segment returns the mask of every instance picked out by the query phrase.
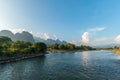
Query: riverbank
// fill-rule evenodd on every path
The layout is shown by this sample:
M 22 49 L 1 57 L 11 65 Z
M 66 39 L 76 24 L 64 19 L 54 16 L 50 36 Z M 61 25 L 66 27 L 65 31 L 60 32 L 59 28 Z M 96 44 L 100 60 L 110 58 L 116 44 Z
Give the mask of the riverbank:
M 48 53 L 43 53 L 45 54 L 41 53 L 39 54 L 33 54 L 21 55 L 10 57 L 1 58 L 0 60 L 0 64 L 12 62 L 20 61 L 21 60 L 28 59 L 36 57 L 43 56 Z
M 111 80 L 119 80 L 120 78 L 120 76 L 117 74 L 120 74 L 120 68 L 118 56 L 114 55 L 114 53 L 108 50 L 96 50 L 96 51 L 78 52 L 77 52 L 74 54 L 68 53 L 70 52 L 64 53 L 52 53 L 48 55 L 45 55 L 45 57 L 35 58 L 28 60 L 30 59 L 22 60 L 24 61 L 19 61 L 14 63 L 14 62 L 3 65 L 0 66 L 0 71 L 1 77 L 0 75 L 0 80 L 62 80 L 60 79 L 67 80 Z
M 72 50 L 61 50 L 49 49 L 48 51 L 55 53 L 59 52 L 57 53 L 61 52 L 62 53 L 69 52 L 73 52 L 86 51 L 92 51 L 90 50 L 76 50 L 78 49 Z M 95 50 L 95 49 L 94 48 L 94 50 Z
M 64 52 L 75 52 L 78 51 L 78 50 L 49 50 L 50 52 L 57 53 L 58 52 L 64 53 Z M 80 51 L 80 50 L 79 50 Z
M 120 55 L 120 49 L 113 49 L 112 51 L 118 55 Z

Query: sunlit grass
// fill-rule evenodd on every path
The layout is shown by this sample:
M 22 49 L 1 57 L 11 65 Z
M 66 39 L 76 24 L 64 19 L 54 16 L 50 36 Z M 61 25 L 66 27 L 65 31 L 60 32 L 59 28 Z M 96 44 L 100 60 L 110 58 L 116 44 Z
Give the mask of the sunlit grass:
M 117 54 L 118 55 L 120 55 L 120 49 L 113 49 L 113 52 Z

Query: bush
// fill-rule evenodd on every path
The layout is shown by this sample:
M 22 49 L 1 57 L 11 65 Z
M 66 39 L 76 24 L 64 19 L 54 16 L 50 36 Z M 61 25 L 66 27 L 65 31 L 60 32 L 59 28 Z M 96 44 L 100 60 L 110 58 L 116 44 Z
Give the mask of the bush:
M 34 43 L 32 47 L 34 48 L 36 53 L 45 52 L 47 48 L 46 44 L 41 42 L 36 42 L 38 43 Z

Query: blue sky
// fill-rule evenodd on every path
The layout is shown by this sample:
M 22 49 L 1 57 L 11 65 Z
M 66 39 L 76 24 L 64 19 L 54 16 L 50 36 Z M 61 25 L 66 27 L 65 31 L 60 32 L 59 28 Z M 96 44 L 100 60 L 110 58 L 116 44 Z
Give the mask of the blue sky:
M 25 30 L 29 31 L 35 35 L 46 39 L 51 38 L 57 38 L 78 44 L 79 44 L 83 43 L 92 45 L 95 44 L 103 44 L 116 43 L 120 43 L 120 35 L 119 37 L 120 31 L 120 4 L 119 6 L 120 0 L 0 0 L 0 30 L 7 29 L 14 31 L 12 32 L 17 32 Z

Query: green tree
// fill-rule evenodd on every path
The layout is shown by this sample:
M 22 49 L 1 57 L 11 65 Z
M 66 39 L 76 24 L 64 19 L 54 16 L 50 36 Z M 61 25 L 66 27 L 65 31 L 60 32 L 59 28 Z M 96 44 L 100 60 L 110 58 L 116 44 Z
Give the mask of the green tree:
M 66 48 L 67 47 L 63 44 L 61 44 L 57 47 L 61 50 L 65 50 Z
M 8 37 L 4 36 L 0 36 L 0 45 L 4 43 L 11 43 L 13 41 Z
M 82 50 L 93 50 L 93 48 L 89 46 L 81 45 L 82 46 L 77 46 L 77 49 Z
M 32 44 L 30 42 L 20 41 L 17 41 L 13 42 L 11 46 L 10 51 L 14 53 L 20 53 L 24 52 L 25 49 L 30 47 Z
M 55 43 L 57 44 L 53 44 L 49 45 L 49 48 L 54 49 L 60 49 L 58 48 L 59 44 Z
M 75 45 L 74 44 L 68 43 L 67 45 L 66 43 L 66 48 L 70 50 L 74 50 L 75 49 Z
M 38 43 L 34 43 L 32 47 L 34 48 L 36 53 L 38 53 L 45 52 L 47 48 L 46 44 L 42 42 L 36 42 Z
M 5 54 L 9 53 L 9 48 L 12 42 L 12 41 L 9 37 L 1 36 L 0 37 L 0 51 L 1 55 L 5 55 Z

